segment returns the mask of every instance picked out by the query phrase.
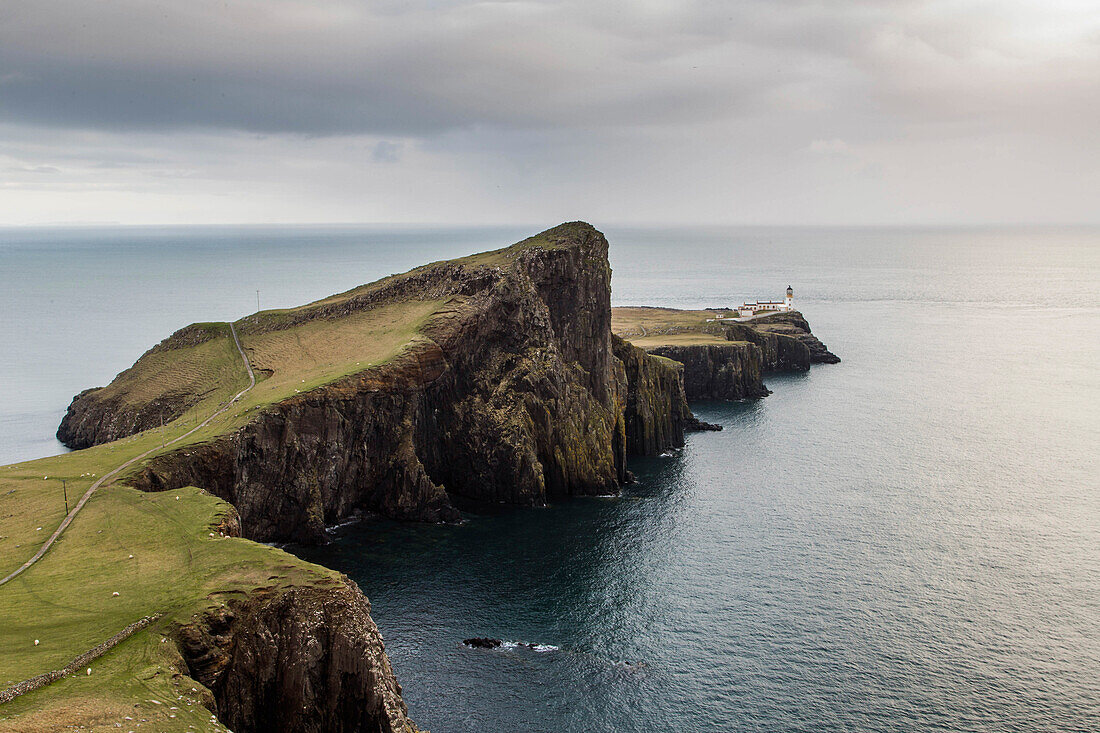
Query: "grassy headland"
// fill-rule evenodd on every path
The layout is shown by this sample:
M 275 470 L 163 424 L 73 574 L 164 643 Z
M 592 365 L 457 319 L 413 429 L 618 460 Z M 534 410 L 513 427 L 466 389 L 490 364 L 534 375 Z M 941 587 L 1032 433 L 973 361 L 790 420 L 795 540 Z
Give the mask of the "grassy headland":
M 92 674 L 71 676 L 0 707 L 0 730 L 53 731 L 74 723 L 87 729 L 180 731 L 223 729 L 201 704 L 210 694 L 184 675 L 181 656 L 167 639 L 169 630 L 236 594 L 299 585 L 338 584 L 338 574 L 250 540 L 222 536 L 215 528 L 233 508 L 196 487 L 155 494 L 128 488 L 125 475 L 99 489 L 44 558 L 0 589 L 0 688 L 57 668 L 146 615 L 164 614 L 155 624 L 127 639 L 91 665 Z M 532 247 L 553 248 L 578 225 L 568 224 L 500 250 L 426 266 L 293 309 L 262 311 L 234 323 L 256 375 L 258 384 L 228 410 L 179 443 L 157 450 L 208 418 L 249 383 L 227 323 L 200 323 L 183 329 L 148 352 L 95 396 L 122 406 L 155 405 L 158 413 L 173 411 L 179 416 L 127 437 L 68 454 L 0 467 L 0 578 L 31 557 L 65 517 L 62 480 L 66 481 L 70 508 L 96 479 L 130 459 L 152 449 L 149 459 L 220 437 L 241 427 L 266 406 L 381 365 L 414 343 L 434 317 L 445 317 L 456 298 L 401 295 L 401 286 L 440 267 L 477 268 L 502 266 Z

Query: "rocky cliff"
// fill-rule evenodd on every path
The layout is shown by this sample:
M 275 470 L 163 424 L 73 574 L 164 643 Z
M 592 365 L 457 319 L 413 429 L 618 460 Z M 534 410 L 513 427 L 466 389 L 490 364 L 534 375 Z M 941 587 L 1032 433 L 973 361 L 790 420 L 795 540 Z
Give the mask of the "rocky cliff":
M 683 377 L 685 393 L 688 399 L 720 399 L 731 400 L 765 396 L 769 393 L 762 380 L 764 362 L 762 350 L 754 344 L 746 342 L 733 342 L 726 344 L 673 345 L 652 347 L 648 353 L 665 357 L 683 364 Z
M 834 364 L 840 362 L 840 358 L 828 350 L 824 344 L 815 336 L 811 333 L 810 326 L 800 312 L 793 311 L 762 316 L 754 319 L 749 323 L 759 332 L 770 333 L 795 339 L 807 347 L 810 363 L 821 363 Z
M 615 493 L 626 477 L 626 453 L 654 454 L 683 443 L 683 430 L 697 427 L 686 404 L 679 368 L 638 350 L 612 350 L 609 268 L 606 239 L 588 224 L 576 223 L 557 227 L 497 253 L 420 268 L 350 297 L 324 301 L 274 320 L 259 314 L 236 324 L 245 346 L 273 330 L 298 328 L 320 319 L 336 319 L 410 299 L 433 299 L 444 303 L 394 357 L 338 380 L 261 407 L 245 424 L 208 441 L 159 455 L 128 480 L 141 489 L 162 490 L 187 485 L 202 486 L 237 506 L 246 536 L 264 541 L 316 541 L 324 538 L 324 527 L 363 513 L 430 521 L 457 520 L 457 507 L 490 504 L 539 505 L 564 496 Z M 69 413 L 84 416 L 80 423 L 138 424 L 133 420 L 111 420 L 117 404 L 100 399 L 100 389 L 79 395 Z M 128 399 L 129 410 L 141 411 L 144 404 Z
M 811 332 L 808 324 L 799 312 L 776 313 L 742 322 L 718 321 L 713 311 L 686 311 L 664 308 L 642 307 L 615 308 L 619 334 L 641 345 L 649 353 L 662 356 L 683 364 L 683 380 L 687 399 L 740 399 L 763 396 L 769 393 L 763 382 L 764 375 L 772 372 L 808 370 L 813 363 L 835 363 L 840 361 Z
M 204 685 L 214 697 L 203 702 L 223 723 L 238 733 L 326 733 L 330 731 L 352 733 L 419 733 L 407 716 L 407 708 L 385 652 L 383 640 L 370 615 L 370 604 L 354 582 L 342 575 L 336 578 L 312 571 L 306 584 L 254 588 L 250 593 L 233 592 L 213 599 L 217 602 L 185 623 L 176 623 L 173 638 L 188 676 Z M 240 536 L 240 517 L 231 508 L 215 528 L 224 536 Z
M 174 637 L 190 676 L 213 692 L 218 719 L 237 733 L 413 733 L 417 728 L 407 719 L 407 711 L 384 649 L 382 638 L 371 618 L 369 603 L 351 580 L 278 590 L 258 589 L 245 598 L 235 598 L 178 627 Z

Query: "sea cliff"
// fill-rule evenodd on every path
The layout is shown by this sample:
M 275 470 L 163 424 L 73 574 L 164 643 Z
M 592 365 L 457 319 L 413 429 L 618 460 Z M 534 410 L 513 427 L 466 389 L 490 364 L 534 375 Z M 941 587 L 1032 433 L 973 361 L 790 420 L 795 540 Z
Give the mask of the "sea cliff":
M 764 396 L 770 393 L 763 382 L 765 374 L 786 371 L 806 371 L 814 363 L 836 363 L 841 360 L 829 351 L 813 333 L 801 313 L 793 311 L 761 315 L 741 321 L 716 319 L 717 311 L 693 311 L 648 307 L 622 307 L 613 309 L 613 329 L 617 335 L 655 355 L 666 357 L 682 364 L 685 395 L 688 400 L 711 399 L 734 400 Z
M 626 454 L 654 454 L 683 444 L 683 430 L 698 427 L 688 408 L 679 365 L 612 342 L 608 245 L 603 235 L 587 224 L 573 223 L 554 228 L 499 252 L 423 267 L 362 292 L 324 301 L 276 318 L 260 313 L 236 324 L 246 351 L 262 369 L 259 341 L 321 321 L 336 321 L 412 299 L 438 303 L 414 334 L 383 362 L 255 408 L 244 422 L 207 440 L 158 455 L 127 479 L 142 490 L 166 490 L 185 485 L 201 486 L 234 504 L 240 513 L 244 535 L 261 541 L 323 541 L 325 526 L 364 514 L 425 521 L 457 521 L 459 507 L 487 504 L 540 505 L 561 497 L 615 493 L 626 478 Z M 142 361 L 173 353 L 203 345 L 192 326 L 149 352 L 116 382 L 141 386 L 142 399 L 113 385 L 76 396 L 57 434 L 73 447 L 122 437 L 147 424 L 154 404 L 195 402 L 192 398 L 153 390 L 141 379 Z

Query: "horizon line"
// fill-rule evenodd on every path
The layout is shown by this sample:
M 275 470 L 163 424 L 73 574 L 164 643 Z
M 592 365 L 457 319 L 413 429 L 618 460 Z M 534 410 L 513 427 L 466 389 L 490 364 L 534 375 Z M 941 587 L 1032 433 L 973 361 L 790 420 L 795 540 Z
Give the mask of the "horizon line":
M 281 222 L 246 221 L 226 222 L 146 222 L 142 223 L 111 221 L 58 221 L 54 222 L 0 223 L 0 229 L 127 228 L 280 228 L 338 227 L 355 228 L 379 227 L 422 228 L 515 228 L 544 225 L 530 222 L 494 222 L 338 221 L 303 221 Z M 557 223 L 572 221 L 585 221 L 599 229 L 603 227 L 628 228 L 668 228 L 681 227 L 714 228 L 730 227 L 743 228 L 839 228 L 862 229 L 913 228 L 941 229 L 954 228 L 1037 228 L 1041 227 L 1086 228 L 1100 227 L 1100 221 L 1014 221 L 956 222 L 868 222 L 847 223 L 827 222 L 794 223 L 786 222 L 718 222 L 676 221 L 672 222 L 614 221 L 598 224 L 588 219 L 566 219 Z

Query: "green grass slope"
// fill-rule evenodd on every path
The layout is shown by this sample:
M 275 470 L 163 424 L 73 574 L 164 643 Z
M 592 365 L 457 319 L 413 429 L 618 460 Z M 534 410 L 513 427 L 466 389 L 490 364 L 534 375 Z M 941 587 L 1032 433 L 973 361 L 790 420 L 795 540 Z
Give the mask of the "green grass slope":
M 150 495 L 125 486 L 125 476 L 99 490 L 43 559 L 0 589 L 0 688 L 57 668 L 146 615 L 164 614 L 151 626 L 126 640 L 91 665 L 93 673 L 69 677 L 0 707 L 0 731 L 53 731 L 79 725 L 83 730 L 224 730 L 200 703 L 205 691 L 179 673 L 181 662 L 165 631 L 232 595 L 267 588 L 336 583 L 339 575 L 270 547 L 242 539 L 223 537 L 214 529 L 232 507 L 195 487 Z M 6 576 L 33 555 L 65 517 L 64 480 L 70 508 L 98 477 L 152 448 L 154 458 L 161 447 L 201 423 L 249 383 L 227 323 L 201 323 L 186 327 L 153 349 L 94 396 L 118 405 L 183 404 L 182 414 L 153 429 L 81 451 L 0 467 L 0 577 Z M 591 227 L 578 223 L 563 225 L 503 249 L 417 268 L 298 308 L 260 312 L 234 323 L 258 379 L 255 388 L 208 425 L 165 451 L 207 441 L 243 426 L 262 407 L 387 362 L 412 344 L 433 317 L 445 317 L 454 299 L 425 297 L 383 298 L 363 309 L 353 303 L 441 268 L 473 269 L 505 266 L 531 247 L 554 248 Z
M 140 729 L 170 731 L 220 729 L 200 702 L 204 692 L 191 680 L 177 674 L 183 667 L 173 644 L 162 642 L 170 628 L 235 594 L 251 593 L 254 589 L 337 583 L 338 574 L 300 560 L 280 550 L 242 539 L 222 536 L 215 528 L 232 507 L 196 488 L 151 495 L 118 485 L 100 489 L 50 551 L 38 563 L 0 589 L 0 688 L 56 668 L 144 616 L 160 613 L 165 616 L 90 665 L 93 673 L 69 677 L 0 707 L 0 731 L 53 731 L 75 721 L 92 730 Z M 49 491 L 24 485 L 5 498 L 4 512 L 37 512 Z M 83 459 L 78 452 L 70 460 Z
M 715 311 L 699 310 L 682 310 L 653 307 L 617 307 L 612 309 L 612 332 L 635 345 L 644 348 L 667 345 L 724 344 L 729 343 L 724 337 L 721 325 L 706 320 L 716 318 Z

